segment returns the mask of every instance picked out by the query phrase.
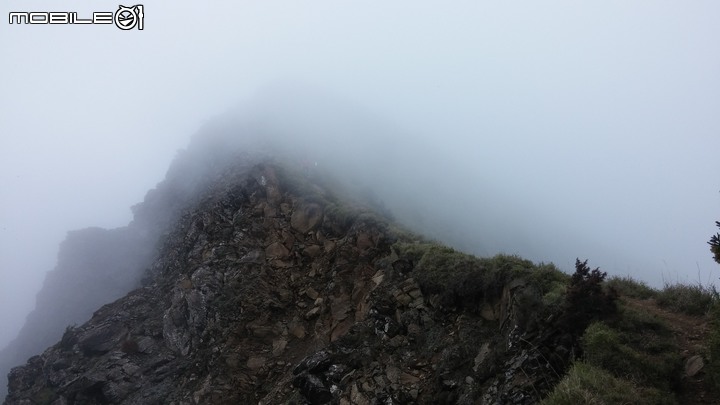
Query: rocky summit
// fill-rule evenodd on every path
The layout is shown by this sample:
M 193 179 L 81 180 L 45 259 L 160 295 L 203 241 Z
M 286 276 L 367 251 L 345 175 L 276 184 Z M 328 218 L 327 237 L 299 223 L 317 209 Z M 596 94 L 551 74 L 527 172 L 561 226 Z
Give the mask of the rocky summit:
M 87 322 L 62 327 L 54 344 L 9 373 L 6 404 L 412 404 L 532 404 L 547 396 L 579 353 L 580 334 L 590 321 L 613 312 L 610 298 L 592 284 L 593 273 L 580 272 L 571 279 L 551 265 L 540 265 L 512 256 L 475 258 L 416 235 L 399 226 L 381 206 L 342 186 L 326 173 L 293 161 L 240 153 L 211 158 L 199 166 L 189 152 L 178 158 L 165 179 L 134 211 L 132 250 L 107 253 L 108 244 L 89 245 L 72 257 L 93 257 L 98 267 L 134 274 L 136 284 L 126 285 L 127 294 L 98 308 Z M 93 282 L 102 287 L 124 278 L 111 272 L 72 275 L 60 265 L 45 289 L 51 290 L 75 277 L 76 294 L 94 296 Z

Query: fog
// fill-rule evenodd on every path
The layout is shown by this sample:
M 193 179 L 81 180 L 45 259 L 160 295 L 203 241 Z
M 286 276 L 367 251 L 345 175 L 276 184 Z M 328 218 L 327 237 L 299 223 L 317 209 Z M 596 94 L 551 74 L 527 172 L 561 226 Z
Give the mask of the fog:
M 0 206 L 0 348 L 14 338 L 33 304 L 46 272 L 54 267 L 58 246 L 67 231 L 90 226 L 119 227 L 131 221 L 131 209 L 163 177 L 172 158 L 198 130 L 219 116 L 253 123 L 252 128 L 283 134 L 286 143 L 342 175 L 370 185 L 399 218 L 464 250 L 480 254 L 513 253 L 538 261 L 552 261 L 569 272 L 577 256 L 612 274 L 630 275 L 658 287 L 667 281 L 716 283 L 720 273 L 706 245 L 720 216 L 720 51 L 717 1 L 637 1 L 552 2 L 410 1 L 284 1 L 144 2 L 144 30 L 122 31 L 111 25 L 10 25 L 7 13 L 18 11 L 77 11 L 80 17 L 117 8 L 117 3 L 8 0 L 0 4 Z M 332 156 L 345 156 L 352 151 L 344 169 Z

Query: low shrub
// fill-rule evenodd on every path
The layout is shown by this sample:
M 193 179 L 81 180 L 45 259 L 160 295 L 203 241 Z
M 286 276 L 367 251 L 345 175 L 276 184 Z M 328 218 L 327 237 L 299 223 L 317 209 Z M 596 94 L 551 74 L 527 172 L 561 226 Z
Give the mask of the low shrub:
M 570 282 L 571 277 L 557 268 L 554 264 L 550 263 L 550 264 L 541 263 L 536 265 L 530 275 L 529 279 L 537 285 L 544 294 L 561 289 L 564 291 Z
M 591 270 L 587 265 L 587 260 L 582 262 L 577 258 L 575 267 L 576 271 L 572 275 L 565 294 L 564 308 L 558 326 L 562 329 L 578 337 L 590 323 L 594 321 L 604 319 L 616 313 L 616 295 L 605 291 L 602 286 L 606 273 L 601 271 L 597 268 Z
M 528 278 L 539 290 L 542 295 L 542 302 L 545 307 L 550 310 L 558 309 L 560 305 L 562 305 L 565 300 L 567 289 L 570 279 L 569 275 L 561 271 L 553 264 L 547 264 L 541 263 L 533 269 Z

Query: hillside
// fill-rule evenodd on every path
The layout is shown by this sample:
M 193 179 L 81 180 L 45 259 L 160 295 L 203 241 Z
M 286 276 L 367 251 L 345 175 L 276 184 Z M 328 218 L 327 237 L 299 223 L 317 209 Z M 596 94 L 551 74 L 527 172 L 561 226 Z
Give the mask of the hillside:
M 95 310 L 89 321 L 63 329 L 50 347 L 10 372 L 7 404 L 184 404 L 291 403 L 295 404 L 452 403 L 466 404 L 685 403 L 711 403 L 714 362 L 689 375 L 684 366 L 711 359 L 711 321 L 706 314 L 718 300 L 708 290 L 709 304 L 698 313 L 679 315 L 657 290 L 639 296 L 640 283 L 605 279 L 605 274 L 578 260 L 572 277 L 550 265 L 533 263 L 515 256 L 473 257 L 412 233 L 395 223 L 377 201 L 340 183 L 328 173 L 304 165 L 297 160 L 216 149 L 213 155 L 192 147 L 177 158 L 166 179 L 135 208 L 135 225 L 155 229 L 141 245 L 153 254 L 126 295 Z M 69 266 L 59 266 L 57 276 L 46 283 L 47 291 L 71 279 L 76 293 L 92 293 L 95 285 L 116 284 L 113 277 L 132 261 L 132 252 L 105 252 L 106 244 L 73 253 L 73 260 L 100 255 L 110 272 L 72 275 Z
M 582 355 L 577 358 L 573 366 L 544 404 L 608 403 L 659 404 L 716 404 L 720 379 L 718 364 L 711 359 L 718 357 L 720 330 L 718 296 L 716 289 L 695 285 L 669 284 L 662 290 L 651 289 L 643 283 L 627 278 L 613 277 L 604 286 L 618 294 L 618 311 L 615 315 L 591 324 L 585 331 L 581 339 Z

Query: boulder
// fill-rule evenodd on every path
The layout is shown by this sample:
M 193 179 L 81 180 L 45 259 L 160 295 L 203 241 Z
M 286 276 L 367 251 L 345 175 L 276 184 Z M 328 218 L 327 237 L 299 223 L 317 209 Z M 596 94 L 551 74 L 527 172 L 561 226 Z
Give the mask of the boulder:
M 693 377 L 697 375 L 703 369 L 704 365 L 704 361 L 701 355 L 694 355 L 686 360 L 684 370 L 685 368 L 685 377 Z
M 319 204 L 310 202 L 311 203 L 302 203 L 294 209 L 290 223 L 293 229 L 304 234 L 316 228 L 320 224 L 323 215 L 323 211 Z
M 275 242 L 267 247 L 265 250 L 266 257 L 273 259 L 284 259 L 290 256 L 290 250 L 281 243 L 279 242 Z

